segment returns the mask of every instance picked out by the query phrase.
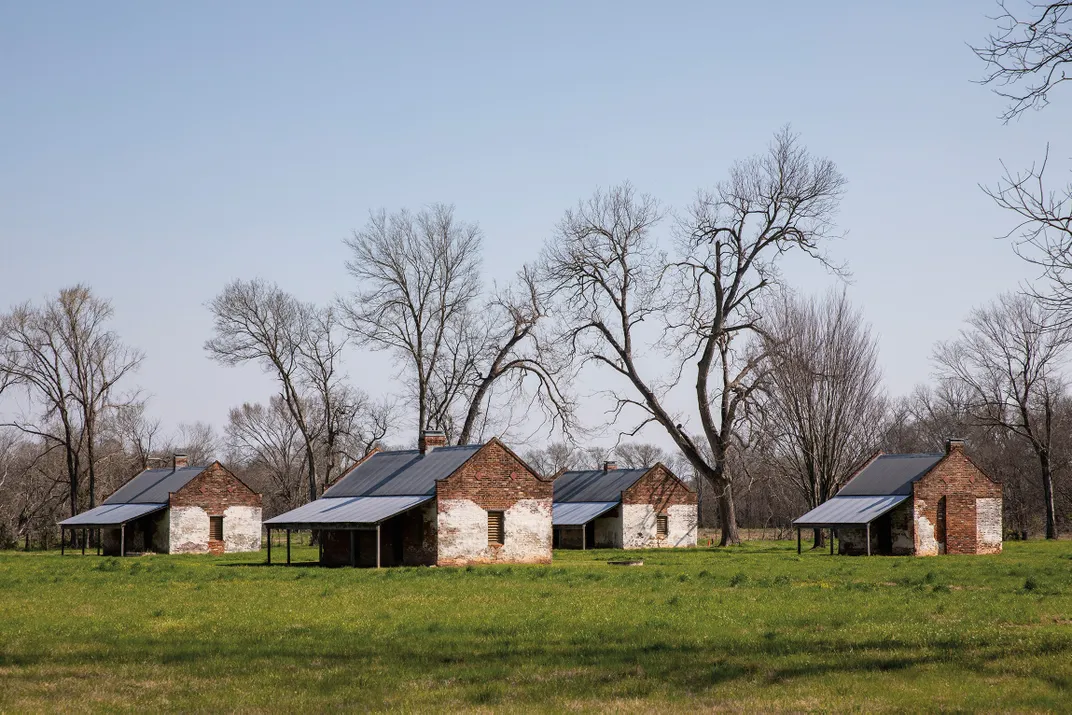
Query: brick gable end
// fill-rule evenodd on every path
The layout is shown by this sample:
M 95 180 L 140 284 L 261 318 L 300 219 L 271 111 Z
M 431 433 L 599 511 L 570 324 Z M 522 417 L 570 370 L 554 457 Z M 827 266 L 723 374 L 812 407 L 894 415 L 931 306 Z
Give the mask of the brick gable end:
M 923 517 L 931 524 L 938 523 L 938 503 L 943 496 L 946 500 L 946 533 L 945 550 L 947 554 L 973 554 L 978 552 L 976 499 L 1002 498 L 1002 486 L 989 478 L 959 449 L 954 449 L 923 477 L 913 484 L 913 492 L 917 518 Z
M 623 504 L 649 504 L 654 505 L 656 513 L 665 512 L 670 506 L 687 505 L 697 505 L 697 495 L 690 490 L 663 465 L 658 464 L 649 471 L 623 493 Z
M 527 465 L 498 441 L 493 440 L 480 449 L 464 464 L 450 476 L 437 482 L 437 496 L 439 500 L 469 499 L 485 510 L 507 510 L 522 499 L 552 499 L 553 483 L 538 478 Z
M 262 507 L 262 498 L 216 461 L 179 490 L 171 495 L 170 506 L 175 507 L 195 506 L 204 509 L 209 515 L 223 515 L 227 507 L 238 506 Z

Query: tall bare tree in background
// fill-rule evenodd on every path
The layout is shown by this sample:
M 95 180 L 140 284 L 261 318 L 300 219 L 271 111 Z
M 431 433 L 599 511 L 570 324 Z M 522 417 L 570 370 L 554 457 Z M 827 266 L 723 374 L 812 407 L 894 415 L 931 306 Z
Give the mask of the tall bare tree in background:
M 343 341 L 338 335 L 333 308 L 321 309 L 298 300 L 275 285 L 259 279 L 248 281 L 233 281 L 209 305 L 214 318 L 215 335 L 204 344 L 212 359 L 227 366 L 255 362 L 275 377 L 281 388 L 280 395 L 302 437 L 305 451 L 308 498 L 315 501 L 320 485 L 316 442 L 328 430 L 334 442 L 339 418 L 347 413 L 346 394 L 339 386 L 338 363 Z
M 573 347 L 576 361 L 605 368 L 625 380 L 631 389 L 616 395 L 616 415 L 633 408 L 641 415 L 631 435 L 653 421 L 662 426 L 696 471 L 718 494 L 723 545 L 740 543 L 734 507 L 732 475 L 726 472 L 727 455 L 745 434 L 748 407 L 761 380 L 764 361 L 761 342 L 751 339 L 760 329 L 757 300 L 778 278 L 777 263 L 792 248 L 825 262 L 822 246 L 832 233 L 832 222 L 845 182 L 831 161 L 811 157 L 787 128 L 775 136 L 767 153 L 733 165 L 728 179 L 700 197 L 680 224 L 678 255 L 669 263 L 653 234 L 663 215 L 656 200 L 637 195 L 629 184 L 599 193 L 566 213 L 543 256 L 543 276 L 564 320 L 564 343 Z M 685 371 L 695 369 L 694 402 L 701 432 L 696 436 L 668 406 L 667 396 Z M 642 360 L 652 345 L 642 332 L 644 326 L 660 323 L 665 327 L 663 352 L 678 359 L 676 374 L 660 377 L 650 372 Z
M 1037 2 L 1015 3 L 1021 7 L 1015 10 L 1009 9 L 1009 2 L 1001 0 L 998 4 L 1000 11 L 996 19 L 998 27 L 981 46 L 972 48 L 978 57 L 987 63 L 988 73 L 982 81 L 994 86 L 997 94 L 1010 102 L 1001 118 L 1007 123 L 1029 109 L 1040 109 L 1049 103 L 1049 93 L 1063 82 L 1072 80 L 1072 2 Z
M 0 379 L 22 387 L 28 399 L 30 414 L 6 424 L 25 434 L 41 439 L 52 448 L 62 449 L 65 459 L 71 515 L 79 512 L 82 473 L 88 476 L 88 502 L 90 507 L 96 506 L 97 468 L 96 450 L 101 435 L 100 424 L 103 412 L 115 406 L 112 401 L 117 394 L 117 384 L 137 368 L 143 358 L 141 353 L 123 344 L 107 324 L 113 313 L 111 303 L 96 296 L 84 284 L 64 289 L 40 306 L 24 303 L 0 318 Z
M 776 468 L 787 475 L 792 486 L 801 493 L 810 509 L 830 499 L 867 455 L 875 451 L 881 437 L 886 407 L 878 364 L 878 345 L 860 312 L 852 308 L 844 291 L 809 300 L 785 292 L 768 313 L 766 328 L 771 379 L 763 406 L 765 429 Z M 814 546 L 823 545 L 823 530 L 815 529 Z
M 1052 315 L 1028 296 L 1005 294 L 990 306 L 973 311 L 958 341 L 938 344 L 934 357 L 942 379 L 956 384 L 964 390 L 966 409 L 976 424 L 1000 428 L 1016 435 L 1029 444 L 1035 456 L 1043 494 L 1047 539 L 1057 538 L 1057 530 L 1054 497 L 1055 444 L 1060 435 L 1066 435 L 1070 426 L 1058 417 L 1067 413 L 1061 406 L 1067 400 L 1064 383 L 1058 372 L 1072 339 L 1072 324 L 1056 324 Z
M 512 398 L 520 397 L 527 383 L 553 424 L 571 424 L 573 406 L 560 385 L 561 371 L 537 329 L 546 312 L 529 273 L 522 270 L 516 286 L 507 287 L 488 299 L 483 298 L 480 271 L 481 232 L 478 226 L 455 218 L 453 207 L 437 204 L 419 212 L 373 213 L 365 227 L 346 242 L 352 253 L 346 267 L 357 282 L 357 291 L 342 304 L 348 327 L 363 345 L 389 351 L 404 360 L 409 396 L 417 409 L 417 428 L 442 428 L 454 442 L 465 444 L 477 435 L 490 410 L 489 401 L 493 389 L 505 383 Z
M 273 502 L 273 512 L 281 512 L 301 505 L 304 455 L 304 442 L 295 421 L 281 396 L 273 396 L 267 405 L 246 403 L 230 410 L 226 433 L 229 449 L 249 468 L 264 475 L 268 484 L 266 491 Z

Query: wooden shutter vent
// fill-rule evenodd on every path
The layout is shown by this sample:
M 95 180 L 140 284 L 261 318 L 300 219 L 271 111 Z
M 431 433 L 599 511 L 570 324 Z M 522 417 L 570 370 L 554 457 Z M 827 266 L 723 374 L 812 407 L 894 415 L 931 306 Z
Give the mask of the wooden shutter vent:
M 500 511 L 488 511 L 488 541 L 489 545 L 502 545 L 504 542 L 504 512 Z
M 656 534 L 658 538 L 664 538 L 668 536 L 668 516 L 664 514 L 661 514 L 656 516 Z
M 209 533 L 209 539 L 212 540 L 223 541 L 223 516 L 210 516 Z

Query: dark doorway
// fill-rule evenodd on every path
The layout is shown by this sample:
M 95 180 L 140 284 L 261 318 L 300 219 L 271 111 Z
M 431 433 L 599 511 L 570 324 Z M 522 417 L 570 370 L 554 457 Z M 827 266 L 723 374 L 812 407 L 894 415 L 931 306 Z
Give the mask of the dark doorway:
M 892 555 L 892 523 L 891 516 L 888 512 L 875 521 L 872 528 L 877 531 L 877 553 L 883 555 Z
M 589 522 L 584 526 L 585 534 L 585 548 L 594 548 L 596 544 L 595 539 L 595 523 L 594 520 Z
M 947 544 L 947 520 L 946 516 L 947 506 L 947 501 L 945 496 L 938 499 L 935 529 L 935 536 L 938 543 L 938 552 L 941 554 L 947 553 L 946 542 Z

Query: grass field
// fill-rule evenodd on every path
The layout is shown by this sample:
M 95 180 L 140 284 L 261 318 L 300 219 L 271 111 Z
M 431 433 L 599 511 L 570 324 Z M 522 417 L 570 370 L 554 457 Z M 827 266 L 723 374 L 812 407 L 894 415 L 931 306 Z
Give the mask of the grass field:
M 556 552 L 554 566 L 360 570 L 258 565 L 257 554 L 221 557 L 149 556 L 122 559 L 8 552 L 0 554 L 0 711 L 79 710 L 365 710 L 369 709 L 608 710 L 891 710 L 962 709 L 1031 711 L 1072 709 L 1072 542 L 1007 544 L 1005 554 L 990 557 L 858 558 L 796 553 L 794 543 L 754 542 L 741 548 L 641 552 L 642 568 L 612 567 L 604 563 L 621 551 Z M 296 557 L 314 558 L 306 547 Z

